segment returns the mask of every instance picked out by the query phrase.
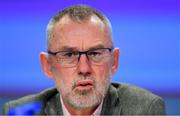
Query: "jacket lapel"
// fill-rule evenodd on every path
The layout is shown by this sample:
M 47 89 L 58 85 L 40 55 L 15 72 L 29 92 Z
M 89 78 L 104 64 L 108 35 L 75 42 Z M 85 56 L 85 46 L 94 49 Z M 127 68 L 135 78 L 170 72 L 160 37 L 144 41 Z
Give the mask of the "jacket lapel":
M 122 113 L 121 114 L 122 109 L 120 103 L 120 101 L 118 93 L 116 89 L 117 88 L 114 88 L 111 84 L 108 90 L 107 94 L 104 100 L 104 102 L 102 108 L 101 115 L 121 115 Z
M 45 108 L 44 111 L 46 115 L 63 115 L 62 107 L 61 106 L 60 97 L 59 93 L 57 94 L 48 102 L 47 103 Z

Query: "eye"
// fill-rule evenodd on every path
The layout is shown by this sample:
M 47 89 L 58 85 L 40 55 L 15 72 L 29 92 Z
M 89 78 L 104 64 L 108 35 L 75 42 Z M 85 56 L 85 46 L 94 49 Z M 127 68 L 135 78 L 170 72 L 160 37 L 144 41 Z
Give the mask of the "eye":
M 72 57 L 77 55 L 77 52 L 65 52 L 63 55 L 63 57 Z
M 102 54 L 101 52 L 96 51 L 92 51 L 88 53 L 88 55 L 93 56 L 98 56 Z

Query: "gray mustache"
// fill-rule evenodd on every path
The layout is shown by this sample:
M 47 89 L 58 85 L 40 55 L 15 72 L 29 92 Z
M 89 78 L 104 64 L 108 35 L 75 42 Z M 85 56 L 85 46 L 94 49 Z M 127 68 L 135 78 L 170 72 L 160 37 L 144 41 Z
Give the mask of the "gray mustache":
M 79 76 L 81 77 L 77 77 L 72 83 L 72 88 L 73 90 L 76 86 L 77 88 L 77 85 L 78 81 L 89 80 L 93 81 L 93 86 L 97 85 L 96 84 L 96 81 L 94 77 L 88 76 L 89 77 Z

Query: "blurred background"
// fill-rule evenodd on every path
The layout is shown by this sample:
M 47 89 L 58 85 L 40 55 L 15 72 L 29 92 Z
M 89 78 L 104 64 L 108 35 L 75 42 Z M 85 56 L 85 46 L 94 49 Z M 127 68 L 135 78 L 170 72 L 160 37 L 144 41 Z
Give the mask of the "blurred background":
M 54 85 L 53 81 L 46 78 L 41 69 L 39 61 L 39 53 L 42 51 L 46 51 L 46 26 L 50 18 L 61 9 L 73 4 L 87 4 L 103 12 L 109 18 L 112 23 L 114 42 L 115 46 L 120 48 L 121 52 L 119 69 L 112 79 L 113 81 L 129 83 L 146 89 L 164 98 L 166 105 L 166 110 L 167 114 L 180 114 L 180 0 L 97 0 L 31 0 L 1 0 L 0 3 L 0 114 L 2 113 L 1 109 L 3 104 L 8 101 L 14 99 L 30 94 L 39 92 Z

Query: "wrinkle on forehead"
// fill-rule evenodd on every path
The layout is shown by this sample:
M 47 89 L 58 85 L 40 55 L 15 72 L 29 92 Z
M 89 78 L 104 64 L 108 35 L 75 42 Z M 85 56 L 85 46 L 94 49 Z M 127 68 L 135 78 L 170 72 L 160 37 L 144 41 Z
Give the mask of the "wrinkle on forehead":
M 111 44 L 111 33 L 109 32 L 109 28 L 96 16 L 91 16 L 90 19 L 80 23 L 74 21 L 67 16 L 64 16 L 60 21 L 55 24 L 52 35 L 53 35 L 52 40 L 51 38 L 50 46 L 56 48 L 56 46 L 60 46 L 61 42 L 67 40 L 65 39 L 70 37 L 66 37 L 68 32 L 68 36 L 70 36 L 73 38 L 71 39 L 76 38 L 77 40 L 75 41 L 78 41 L 83 44 L 87 40 L 85 40 L 87 36 L 91 36 L 92 33 L 89 33 L 90 31 L 89 27 L 91 28 L 92 26 L 95 27 L 94 29 L 97 30 L 98 33 L 97 34 L 94 30 L 91 31 L 95 33 L 92 35 L 94 35 L 98 34 L 103 36 L 102 38 L 106 38 L 108 39 L 104 41 L 109 41 L 109 39 Z M 85 37 L 80 39 L 80 40 L 83 39 L 83 41 L 79 41 L 78 38 L 78 37 L 82 37 L 83 36 Z M 100 40 L 101 38 L 96 38 L 96 39 L 93 36 L 92 39 L 97 40 Z M 73 42 L 68 41 L 69 44 Z M 72 29 L 76 29 L 74 30 L 72 32 Z M 66 32 L 66 35 L 63 34 L 65 34 Z M 72 41 L 74 41 L 73 39 Z M 63 46 L 62 44 L 61 46 Z M 58 47 L 57 49 L 59 49 Z M 64 42 L 63 43 L 64 45 Z

